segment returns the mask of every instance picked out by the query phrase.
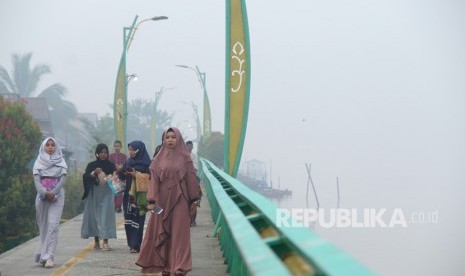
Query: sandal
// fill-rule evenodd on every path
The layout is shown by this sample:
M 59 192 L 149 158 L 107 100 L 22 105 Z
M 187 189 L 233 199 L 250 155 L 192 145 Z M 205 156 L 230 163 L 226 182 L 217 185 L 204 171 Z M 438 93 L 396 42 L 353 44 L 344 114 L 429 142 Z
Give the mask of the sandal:
M 108 243 L 104 243 L 102 247 L 102 250 L 105 251 L 110 251 L 111 249 L 111 248 Z
M 51 258 L 47 260 L 44 266 L 46 268 L 52 268 L 54 267 L 54 263 L 52 259 Z
M 139 251 L 135 249 L 131 248 L 130 251 L 132 253 L 139 253 Z

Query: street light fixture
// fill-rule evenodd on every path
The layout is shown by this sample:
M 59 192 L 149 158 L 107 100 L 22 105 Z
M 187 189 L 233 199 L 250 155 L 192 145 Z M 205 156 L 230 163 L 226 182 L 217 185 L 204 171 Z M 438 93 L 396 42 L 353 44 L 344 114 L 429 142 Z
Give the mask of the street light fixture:
M 193 110 L 195 118 L 197 131 L 197 143 L 200 143 L 201 137 L 201 133 L 200 122 L 198 114 L 198 109 L 196 105 L 195 105 L 193 101 L 191 103 Z
M 177 67 L 189 69 L 194 71 L 195 72 L 198 79 L 203 92 L 204 103 L 203 104 L 204 108 L 203 115 L 203 135 L 207 138 L 210 136 L 211 132 L 211 117 L 210 106 L 205 84 L 206 82 L 206 73 L 204 72 L 200 72 L 198 66 L 193 67 L 185 65 L 174 65 Z
M 157 145 L 156 136 L 155 129 L 156 131 L 156 120 L 157 108 L 161 98 L 164 92 L 171 90 L 173 90 L 177 87 L 173 87 L 167 88 L 161 87 L 160 91 L 155 92 L 155 96 L 154 109 L 152 114 L 151 123 L 151 144 L 152 152 L 154 152 Z
M 195 141 L 197 141 L 197 143 L 200 143 L 201 139 L 201 134 L 202 136 L 201 130 L 201 126 L 199 117 L 198 113 L 198 109 L 197 105 L 195 105 L 194 101 L 191 101 L 191 103 L 184 101 L 180 101 L 185 104 L 191 105 L 191 106 L 193 110 L 193 114 L 195 119 L 196 127 L 196 136 L 197 134 Z
M 115 91 L 114 104 L 114 112 L 115 138 L 121 141 L 122 145 L 126 145 L 127 115 L 127 84 L 132 80 L 136 80 L 136 74 L 126 75 L 126 54 L 133 39 L 136 31 L 140 24 L 147 21 L 154 21 L 167 19 L 169 17 L 163 16 L 157 16 L 147 19 L 141 21 L 136 25 L 138 17 L 136 14 L 131 27 L 123 27 L 123 50 L 118 69 Z
M 136 81 L 138 80 L 138 76 L 135 74 L 127 74 L 126 77 L 126 81 L 127 85 L 130 81 L 134 80 L 132 81 Z
M 189 140 L 192 142 L 196 141 L 195 140 L 194 138 L 190 138 L 190 134 L 186 131 L 192 132 L 194 129 L 193 125 L 192 124 L 189 120 L 185 119 L 181 121 L 179 121 L 176 125 L 176 126 L 180 131 L 183 137 L 185 142 Z M 187 126 L 185 127 L 181 126 L 183 125 Z
M 134 38 L 135 33 L 137 30 L 140 24 L 147 21 L 154 21 L 165 20 L 169 18 L 166 16 L 156 16 L 151 18 L 145 19 L 139 22 L 134 29 L 134 31 L 131 36 L 128 43 L 128 51 L 130 46 Z

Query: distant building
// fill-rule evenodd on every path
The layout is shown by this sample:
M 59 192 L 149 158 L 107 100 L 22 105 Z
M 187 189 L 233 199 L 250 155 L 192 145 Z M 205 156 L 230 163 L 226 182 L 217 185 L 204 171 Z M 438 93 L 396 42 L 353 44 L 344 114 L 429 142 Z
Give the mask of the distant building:
M 39 125 L 43 137 L 54 137 L 54 134 L 52 126 L 51 119 L 47 102 L 45 98 L 23 98 L 22 100 L 25 105 L 26 110 L 35 120 Z M 63 144 L 59 141 L 61 145 L 65 145 Z
M 259 193 L 268 198 L 273 199 L 280 199 L 292 195 L 292 191 L 287 189 L 283 190 L 280 189 L 278 183 L 278 189 L 273 188 L 271 178 L 269 184 L 267 179 L 272 177 L 268 177 L 267 163 L 263 161 L 255 159 L 242 162 L 240 170 L 236 178 L 251 189 Z
M 245 170 L 247 176 L 254 179 L 259 180 L 265 179 L 266 177 L 266 162 L 260 160 L 254 159 L 252 159 L 244 162 Z
M 43 138 L 50 137 L 55 138 L 58 142 L 61 148 L 66 161 L 70 169 L 74 169 L 75 161 L 70 159 L 72 152 L 68 151 L 66 142 L 63 141 L 57 138 L 54 133 L 48 106 L 46 99 L 47 98 L 36 97 L 32 98 L 22 98 L 21 100 L 25 105 L 26 110 L 38 124 Z

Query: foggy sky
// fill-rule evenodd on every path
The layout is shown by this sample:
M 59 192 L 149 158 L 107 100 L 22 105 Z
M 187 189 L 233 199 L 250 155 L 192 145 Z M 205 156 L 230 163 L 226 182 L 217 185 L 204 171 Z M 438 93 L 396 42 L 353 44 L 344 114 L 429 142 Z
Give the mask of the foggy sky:
M 270 163 L 272 182 L 294 191 L 294 199 L 284 207 L 305 207 L 306 163 L 312 163 L 312 173 L 323 208 L 336 207 L 335 183 L 338 176 L 341 188 L 341 208 L 402 208 L 407 215 L 414 211 L 439 211 L 439 223 L 435 225 L 412 225 L 405 229 L 315 230 L 381 275 L 460 275 L 465 269 L 463 259 L 465 248 L 463 213 L 465 153 L 465 3 L 461 1 L 288 1 L 247 1 L 252 67 L 249 118 L 243 160 L 260 159 Z M 197 66 L 206 73 L 206 83 L 211 105 L 213 130 L 224 132 L 225 8 L 223 1 L 121 1 L 0 0 L 0 64 L 11 70 L 11 54 L 34 53 L 31 64 L 47 63 L 53 71 L 40 82 L 41 89 L 60 81 L 68 90 L 67 99 L 75 103 L 80 112 L 112 113 L 109 106 L 113 101 L 117 69 L 123 46 L 123 27 L 131 24 L 136 14 L 140 20 L 157 15 L 167 15 L 169 20 L 143 23 L 139 28 L 127 56 L 127 72 L 139 74 L 139 81 L 129 83 L 129 100 L 139 98 L 151 99 L 161 87 L 174 87 L 161 98 L 160 109 L 176 112 L 175 123 L 182 128 L 186 120 L 194 124 L 190 105 L 183 103 L 193 101 L 201 108 L 202 93 L 194 72 L 173 66 L 177 64 Z

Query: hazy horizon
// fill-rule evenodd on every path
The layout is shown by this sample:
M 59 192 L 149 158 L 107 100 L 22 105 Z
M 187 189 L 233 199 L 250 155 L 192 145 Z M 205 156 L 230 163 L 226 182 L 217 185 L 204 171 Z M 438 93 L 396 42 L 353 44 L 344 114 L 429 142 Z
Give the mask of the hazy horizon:
M 272 1 L 247 1 L 251 54 L 251 84 L 249 118 L 242 160 L 260 159 L 272 165 L 273 184 L 280 179 L 281 187 L 293 190 L 294 198 L 281 206 L 304 209 L 307 178 L 305 163 L 312 163 L 312 176 L 317 186 L 322 207 L 334 207 L 336 203 L 336 176 L 340 182 L 342 208 L 402 208 L 406 214 L 417 211 L 439 211 L 439 224 L 411 225 L 405 229 L 314 229 L 317 233 L 330 240 L 380 275 L 460 275 L 465 268 L 462 258 L 465 254 L 463 213 L 465 149 L 465 1 L 335 1 L 329 2 L 297 0 L 286 2 Z M 111 114 L 118 65 L 123 46 L 123 26 L 130 26 L 136 14 L 142 19 L 163 15 L 169 20 L 143 23 L 137 31 L 127 57 L 127 73 L 138 73 L 139 81 L 129 83 L 129 99 L 151 99 L 161 87 L 174 88 L 163 95 L 159 108 L 175 113 L 174 124 L 195 123 L 190 105 L 182 102 L 195 102 L 201 110 L 202 92 L 194 72 L 174 65 L 198 66 L 207 75 L 206 84 L 212 112 L 212 131 L 224 131 L 225 38 L 225 3 L 220 1 L 172 1 L 144 0 L 133 2 L 118 0 L 108 1 L 2 0 L 0 6 L 0 32 L 3 36 L 0 54 L 0 64 L 11 71 L 11 54 L 33 53 L 31 65 L 45 63 L 53 69 L 38 85 L 42 89 L 55 82 L 61 83 L 69 90 L 66 98 L 75 104 L 81 113 Z

